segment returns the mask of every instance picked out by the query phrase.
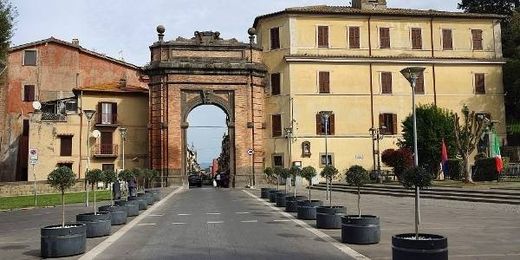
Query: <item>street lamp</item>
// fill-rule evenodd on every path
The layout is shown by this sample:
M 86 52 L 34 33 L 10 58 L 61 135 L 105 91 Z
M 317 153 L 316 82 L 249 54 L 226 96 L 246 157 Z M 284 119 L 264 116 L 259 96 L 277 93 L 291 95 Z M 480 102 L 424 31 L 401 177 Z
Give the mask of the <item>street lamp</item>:
M 323 111 L 319 113 L 321 114 L 322 122 L 325 128 L 325 165 L 327 166 L 329 165 L 328 146 L 328 140 L 329 124 L 329 120 L 331 113 L 330 111 Z M 326 196 L 326 200 L 329 199 L 329 181 L 327 177 L 326 181 L 327 189 Z
M 91 121 L 96 111 L 94 110 L 85 109 L 83 112 L 85 115 L 87 119 L 87 126 L 88 124 L 87 131 L 87 163 L 86 172 L 88 172 L 90 168 L 90 141 L 91 125 Z M 90 206 L 89 205 L 89 189 L 88 181 L 85 180 L 87 185 L 86 186 L 86 207 Z
M 120 133 L 122 142 L 122 170 L 125 170 L 125 143 L 127 135 L 127 128 L 122 127 L 119 129 Z
M 415 89 L 417 80 L 426 68 L 422 67 L 408 67 L 401 70 L 401 73 L 410 83 L 412 91 L 412 99 L 413 121 L 413 130 L 414 152 L 414 166 L 417 167 L 418 165 L 418 159 L 417 136 L 417 126 L 416 117 L 415 94 Z M 420 223 L 420 207 L 419 202 L 420 196 L 419 187 L 415 186 L 415 229 L 416 237 L 418 234 L 418 227 Z
M 291 167 L 292 163 L 292 151 L 291 147 L 292 141 L 293 128 L 291 127 L 286 127 L 288 128 L 284 128 L 285 136 L 286 139 L 287 137 L 287 144 L 289 163 L 289 167 Z M 287 178 L 285 181 L 287 188 Z M 291 179 L 292 181 L 292 178 Z
M 385 130 L 386 130 L 386 126 L 380 126 L 382 127 L 375 128 L 373 127 L 369 129 L 373 142 L 375 142 L 376 146 L 374 150 L 373 156 L 374 162 L 374 169 L 377 173 L 377 178 L 380 178 L 381 174 L 381 165 L 380 140 L 382 140 L 383 139 Z M 377 156 L 377 164 L 376 161 L 376 154 Z

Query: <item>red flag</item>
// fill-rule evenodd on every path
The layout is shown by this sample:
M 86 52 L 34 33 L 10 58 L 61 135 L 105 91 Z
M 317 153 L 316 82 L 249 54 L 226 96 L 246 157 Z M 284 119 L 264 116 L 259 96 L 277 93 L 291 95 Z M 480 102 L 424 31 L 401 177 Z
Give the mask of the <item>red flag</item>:
M 448 157 L 447 148 L 445 144 L 444 139 L 442 139 L 441 151 L 441 155 L 442 171 L 445 173 L 443 174 L 447 174 L 447 165 Z

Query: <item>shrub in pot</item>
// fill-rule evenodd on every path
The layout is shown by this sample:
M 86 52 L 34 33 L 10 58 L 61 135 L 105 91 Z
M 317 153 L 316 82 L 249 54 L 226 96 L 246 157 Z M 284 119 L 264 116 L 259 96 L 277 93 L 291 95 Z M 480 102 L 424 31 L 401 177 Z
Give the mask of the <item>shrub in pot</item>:
M 321 200 L 312 200 L 311 188 L 312 184 L 312 180 L 317 174 L 316 169 L 311 166 L 307 166 L 302 169 L 300 174 L 304 179 L 308 181 L 308 200 L 297 201 L 297 218 L 302 219 L 307 219 L 312 220 L 316 219 L 316 207 L 324 204 Z
M 297 193 L 297 187 L 296 178 L 301 175 L 301 171 L 302 171 L 301 167 L 297 166 L 293 166 L 290 168 L 290 172 L 292 180 L 294 180 L 293 196 L 287 196 L 286 199 L 286 207 L 285 211 L 288 212 L 296 212 L 297 210 L 297 201 L 300 200 L 304 200 L 308 198 L 304 196 L 298 196 Z
M 41 256 L 44 258 L 70 256 L 84 253 L 86 248 L 86 225 L 81 223 L 65 223 L 64 199 L 65 191 L 74 186 L 76 182 L 76 176 L 70 168 L 62 166 L 52 171 L 48 176 L 47 180 L 50 186 L 60 191 L 62 204 L 62 216 L 61 225 L 54 225 L 41 228 Z
M 92 184 L 92 189 L 94 194 L 93 197 L 94 213 L 85 213 L 76 215 L 76 219 L 78 222 L 86 224 L 87 228 L 87 238 L 106 236 L 110 234 L 111 226 L 111 216 L 110 212 L 103 211 L 99 212 L 97 211 L 96 202 L 96 196 L 98 183 L 104 180 L 102 171 L 98 169 L 94 169 L 88 171 L 85 176 L 88 182 Z
M 281 192 L 277 193 L 276 204 L 277 207 L 285 207 L 286 205 L 286 198 L 288 194 L 287 191 L 287 180 L 291 175 L 290 169 L 286 168 L 282 168 L 279 174 L 280 178 L 283 180 L 285 180 L 285 187 L 284 192 Z
M 370 215 L 362 215 L 360 201 L 361 196 L 360 187 L 366 184 L 370 181 L 369 173 L 361 166 L 355 165 L 346 170 L 346 179 L 347 183 L 357 187 L 357 203 L 358 215 L 348 215 L 342 218 L 342 231 L 341 235 L 343 243 L 358 244 L 374 244 L 379 243 L 381 234 L 379 217 Z
M 119 179 L 125 182 L 125 196 L 126 198 L 130 197 L 131 193 L 130 195 L 129 185 L 132 180 L 133 180 L 134 176 L 133 172 L 129 170 L 125 169 L 125 170 L 120 171 L 118 175 Z
M 448 249 L 447 238 L 439 235 L 431 234 L 419 233 L 419 221 L 420 217 L 419 202 L 419 190 L 425 187 L 431 186 L 433 175 L 420 167 L 414 167 L 407 170 L 403 173 L 402 183 L 405 188 L 415 188 L 416 192 L 416 197 L 415 210 L 416 214 L 415 229 L 415 233 L 396 234 L 392 238 L 392 255 L 394 260 L 405 259 L 433 259 L 438 260 L 448 259 Z
M 282 167 L 277 166 L 273 168 L 273 177 L 277 178 L 276 179 L 276 190 L 270 191 L 269 194 L 269 198 L 270 202 L 275 203 L 276 203 L 277 194 L 280 192 L 279 189 L 280 174 L 283 169 Z
M 157 170 L 151 169 L 147 169 L 145 175 L 145 180 L 147 188 L 145 191 L 146 193 L 150 193 L 155 201 L 159 201 L 160 199 L 160 190 L 158 189 L 154 189 L 153 186 L 153 182 L 157 181 L 159 178 L 159 173 Z
M 320 206 L 316 208 L 316 225 L 318 228 L 331 229 L 337 229 L 341 228 L 341 217 L 346 214 L 346 208 L 343 206 L 332 206 L 332 193 L 329 187 L 328 191 L 329 201 L 329 206 Z M 332 179 L 338 174 L 338 170 L 333 166 L 327 164 L 320 173 L 322 177 L 326 178 L 331 185 L 332 183 Z
M 103 206 L 99 207 L 99 210 L 102 211 L 110 212 L 111 216 L 111 225 L 118 225 L 125 224 L 127 221 L 128 212 L 126 207 L 122 206 L 115 206 L 114 203 L 111 185 L 117 181 L 117 177 L 116 173 L 112 170 L 102 170 L 103 181 L 106 186 L 110 187 L 111 195 L 111 201 L 110 205 Z
M 273 177 L 273 169 L 270 167 L 266 167 L 263 172 L 265 174 L 268 185 Z M 261 188 L 261 198 L 268 199 L 269 197 L 269 192 L 275 189 L 270 187 L 264 187 L 266 188 Z

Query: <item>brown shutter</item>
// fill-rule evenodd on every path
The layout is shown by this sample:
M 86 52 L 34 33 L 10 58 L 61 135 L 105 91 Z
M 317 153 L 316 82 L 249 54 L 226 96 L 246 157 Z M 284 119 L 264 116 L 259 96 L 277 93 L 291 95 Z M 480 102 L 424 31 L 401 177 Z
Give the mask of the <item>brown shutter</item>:
M 117 103 L 112 103 L 112 114 L 111 121 L 112 119 L 112 124 L 117 124 Z
M 281 115 L 277 114 L 278 115 L 272 115 L 272 136 L 274 137 L 278 137 L 282 135 L 281 126 Z
M 384 114 L 379 114 L 379 126 L 381 129 L 384 125 L 385 126 L 384 118 Z
M 396 114 L 392 114 L 392 134 L 395 134 L 393 135 L 397 134 L 397 116 Z
M 415 89 L 415 93 L 418 94 L 423 94 L 425 93 L 424 88 L 424 73 L 420 73 L 420 74 L 417 79 Z
M 322 119 L 320 113 L 317 113 L 316 116 L 316 134 L 318 135 L 322 135 L 324 134 L 322 130 L 323 129 L 322 124 Z
M 278 73 L 273 73 L 275 74 L 271 74 L 271 94 L 274 95 L 279 95 L 280 93 L 280 74 Z
M 382 94 L 391 94 L 392 92 L 392 74 L 389 72 L 382 72 L 381 75 Z
M 62 136 L 60 139 L 60 156 L 71 156 L 72 154 L 72 136 Z
M 478 94 L 485 94 L 485 75 L 482 73 L 476 73 L 475 76 L 475 93 Z
M 390 48 L 390 32 L 389 28 L 380 28 L 380 48 Z
M 279 29 L 278 27 L 274 27 L 276 28 L 271 28 L 270 32 L 271 42 L 271 48 L 272 50 L 281 48 L 280 47 Z
M 349 47 L 353 49 L 359 49 L 360 47 L 360 28 L 358 27 L 349 27 Z
M 422 49 L 422 33 L 420 28 L 412 28 L 412 49 Z
M 319 72 L 319 93 L 330 93 L 330 73 L 328 72 Z
M 473 29 L 472 31 L 471 29 L 473 45 L 473 50 L 481 50 L 483 49 L 482 40 L 482 30 L 478 29 Z
M 322 48 L 326 48 L 330 47 L 328 45 L 329 40 L 328 39 L 328 26 L 318 26 L 318 47 Z
M 453 48 L 452 30 L 448 29 L 444 29 L 442 30 L 443 44 L 443 49 L 446 50 L 452 50 Z
M 329 135 L 335 135 L 335 114 L 331 114 L 329 118 Z
M 33 85 L 24 85 L 24 101 L 29 102 L 31 102 L 35 100 L 35 86 Z
M 96 118 L 96 122 L 97 124 L 101 124 L 102 114 L 102 104 L 100 101 L 97 105 Z

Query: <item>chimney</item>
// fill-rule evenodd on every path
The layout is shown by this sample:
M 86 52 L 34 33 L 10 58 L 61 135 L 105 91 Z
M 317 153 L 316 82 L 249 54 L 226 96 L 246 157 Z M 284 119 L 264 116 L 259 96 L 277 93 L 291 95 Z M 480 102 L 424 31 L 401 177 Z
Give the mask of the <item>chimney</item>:
M 73 39 L 72 40 L 72 44 L 78 46 L 79 46 L 79 39 L 75 38 Z
M 122 89 L 126 88 L 127 84 L 127 82 L 125 78 L 121 78 L 119 81 L 118 87 L 121 89 Z
M 353 8 L 362 9 L 386 9 L 387 5 L 386 4 L 386 0 L 352 0 L 352 6 Z

